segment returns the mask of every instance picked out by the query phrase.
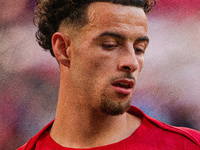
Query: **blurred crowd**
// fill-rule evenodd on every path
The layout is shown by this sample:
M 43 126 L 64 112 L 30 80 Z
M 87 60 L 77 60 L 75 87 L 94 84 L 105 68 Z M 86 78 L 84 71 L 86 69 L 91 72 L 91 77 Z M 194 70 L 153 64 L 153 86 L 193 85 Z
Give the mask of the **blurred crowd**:
M 149 22 L 149 31 L 150 43 L 145 55 L 145 64 L 137 85 L 133 98 L 132 104 L 140 108 L 147 114 L 159 120 L 172 125 L 189 127 L 198 130 L 200 130 L 200 59 L 200 0 L 157 0 L 157 5 L 148 16 Z M 12 150 L 22 145 L 45 125 L 55 117 L 55 115 L 59 84 L 59 68 L 55 59 L 51 57 L 49 53 L 43 51 L 38 45 L 35 38 L 35 33 L 37 29 L 33 24 L 33 10 L 36 0 L 1 0 L 0 5 L 0 86 L 0 150 Z

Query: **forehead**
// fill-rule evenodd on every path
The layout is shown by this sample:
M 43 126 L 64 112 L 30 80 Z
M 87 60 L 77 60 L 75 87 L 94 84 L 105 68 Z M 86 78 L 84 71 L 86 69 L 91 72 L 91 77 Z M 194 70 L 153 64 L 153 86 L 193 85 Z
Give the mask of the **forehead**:
M 144 9 L 132 6 L 126 6 L 118 4 L 115 4 L 107 2 L 95 2 L 91 4 L 90 4 L 88 8 L 87 14 L 88 20 L 89 23 L 85 26 L 85 30 L 89 29 L 90 30 L 95 29 L 96 31 L 105 30 L 116 30 L 117 32 L 126 31 L 137 33 L 147 34 L 147 20 L 146 15 L 143 10 Z

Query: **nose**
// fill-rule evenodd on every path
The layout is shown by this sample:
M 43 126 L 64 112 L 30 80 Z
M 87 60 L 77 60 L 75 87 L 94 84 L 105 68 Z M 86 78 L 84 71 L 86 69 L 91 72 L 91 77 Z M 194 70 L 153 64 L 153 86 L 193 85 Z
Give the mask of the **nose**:
M 139 68 L 139 63 L 136 55 L 134 51 L 130 52 L 123 52 L 123 54 L 119 56 L 121 56 L 118 66 L 118 68 L 120 71 L 129 72 L 133 72 Z

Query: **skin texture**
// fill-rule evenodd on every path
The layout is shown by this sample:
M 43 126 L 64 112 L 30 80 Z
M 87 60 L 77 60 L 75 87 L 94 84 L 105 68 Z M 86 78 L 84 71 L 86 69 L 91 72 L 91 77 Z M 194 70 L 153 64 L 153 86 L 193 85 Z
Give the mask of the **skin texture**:
M 63 24 L 60 28 L 59 32 L 55 33 L 52 38 L 52 46 L 56 57 L 60 65 L 60 87 L 56 118 L 50 133 L 51 137 L 59 144 L 66 147 L 81 148 L 87 148 L 105 145 L 117 142 L 129 136 L 142 124 L 140 119 L 127 113 L 132 95 L 134 91 L 135 85 L 144 63 L 144 53 L 148 44 L 147 29 L 147 21 L 145 13 L 141 8 L 118 5 L 110 3 L 96 2 L 90 5 L 88 9 L 88 17 L 89 23 L 78 31 L 71 28 L 66 28 Z M 133 82 L 134 85 L 129 93 L 125 94 L 116 90 L 111 84 L 118 80 L 127 80 Z

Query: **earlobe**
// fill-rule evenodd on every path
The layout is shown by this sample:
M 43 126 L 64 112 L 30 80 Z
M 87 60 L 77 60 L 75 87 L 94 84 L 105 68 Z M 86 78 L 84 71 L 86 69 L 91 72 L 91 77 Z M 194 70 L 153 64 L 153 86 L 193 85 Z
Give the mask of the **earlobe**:
M 52 46 L 54 54 L 59 63 L 67 67 L 71 66 L 70 65 L 71 50 L 70 49 L 70 39 L 64 34 L 60 32 L 56 32 L 52 37 Z

